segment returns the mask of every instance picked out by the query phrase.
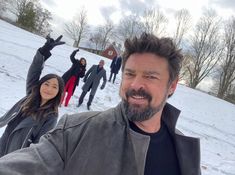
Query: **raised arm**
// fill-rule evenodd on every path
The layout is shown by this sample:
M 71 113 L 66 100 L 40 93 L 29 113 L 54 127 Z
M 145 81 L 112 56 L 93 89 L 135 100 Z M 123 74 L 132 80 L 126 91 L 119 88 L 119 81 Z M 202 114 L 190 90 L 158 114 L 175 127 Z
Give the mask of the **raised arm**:
M 50 51 L 56 46 L 59 45 L 66 43 L 61 41 L 62 35 L 55 40 L 49 37 L 47 37 L 47 40 L 43 47 L 39 48 L 35 56 L 34 57 L 33 62 L 32 62 L 28 71 L 26 83 L 26 93 L 28 96 L 31 92 L 32 88 L 39 80 L 44 64 L 44 63 L 51 55 Z
M 79 49 L 75 49 L 77 50 L 74 50 L 70 56 L 70 59 L 73 64 L 76 63 L 77 60 L 75 58 L 76 53 L 80 50 Z
M 36 55 L 34 57 L 27 74 L 26 87 L 26 93 L 28 96 L 31 92 L 32 88 L 39 80 L 44 64 L 45 57 L 38 51 L 37 51 Z

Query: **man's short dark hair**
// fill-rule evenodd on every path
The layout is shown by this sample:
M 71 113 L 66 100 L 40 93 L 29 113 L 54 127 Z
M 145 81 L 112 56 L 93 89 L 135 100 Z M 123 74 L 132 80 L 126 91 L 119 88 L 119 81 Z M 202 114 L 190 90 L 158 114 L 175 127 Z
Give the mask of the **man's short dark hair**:
M 159 38 L 152 34 L 143 33 L 139 38 L 135 37 L 131 39 L 127 39 L 124 44 L 125 50 L 123 54 L 122 68 L 122 72 L 123 71 L 127 60 L 131 54 L 138 53 L 151 53 L 164 58 L 168 61 L 169 73 L 170 77 L 169 82 L 171 82 L 176 79 L 179 75 L 179 74 L 181 67 L 183 56 L 180 49 L 176 48 L 176 46 L 172 40 L 171 38 Z

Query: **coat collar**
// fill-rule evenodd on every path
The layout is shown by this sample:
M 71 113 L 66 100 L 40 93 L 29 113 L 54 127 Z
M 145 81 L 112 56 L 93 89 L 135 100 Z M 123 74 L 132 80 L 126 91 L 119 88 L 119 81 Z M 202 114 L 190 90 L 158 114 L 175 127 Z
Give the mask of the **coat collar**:
M 13 131 L 14 132 L 18 130 L 23 128 L 30 127 L 30 128 L 38 124 L 38 121 L 35 120 L 31 117 L 26 117 L 24 120 L 19 123 Z
M 166 125 L 173 139 L 175 144 L 176 152 L 179 162 L 180 169 L 182 175 L 197 175 L 201 174 L 200 165 L 200 141 L 198 138 L 188 137 L 181 134 L 176 133 L 176 123 L 180 113 L 180 110 L 179 110 L 173 106 L 168 103 L 166 103 L 164 107 L 162 115 L 162 119 Z M 128 124 L 126 125 L 129 126 L 129 123 L 127 117 L 125 116 L 125 112 L 124 107 L 122 101 L 118 106 L 117 108 L 121 108 L 121 114 L 117 113 L 116 119 L 124 124 Z M 119 117 L 122 116 L 123 118 Z
M 166 103 L 163 109 L 162 115 L 162 119 L 167 126 L 170 131 L 170 132 L 174 133 L 175 131 L 177 121 L 180 114 L 180 110 L 171 105 L 172 104 Z

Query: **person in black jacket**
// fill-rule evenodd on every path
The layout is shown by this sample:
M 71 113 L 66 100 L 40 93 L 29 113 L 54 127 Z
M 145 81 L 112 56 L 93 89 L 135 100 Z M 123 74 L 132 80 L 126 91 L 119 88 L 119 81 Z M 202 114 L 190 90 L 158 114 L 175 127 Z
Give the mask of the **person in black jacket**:
M 80 78 L 84 77 L 86 69 L 86 59 L 82 57 L 80 60 L 76 59 L 75 58 L 76 53 L 80 50 L 79 49 L 75 49 L 70 56 L 70 59 L 72 63 L 72 65 L 69 70 L 64 73 L 62 77 L 64 81 L 65 85 L 65 87 L 63 95 L 61 102 L 61 105 L 63 102 L 67 91 L 67 95 L 65 101 L 65 106 L 68 106 L 69 101 L 79 83 Z
M 122 60 L 121 56 L 117 57 L 118 56 L 115 56 L 112 61 L 111 65 L 110 66 L 111 70 L 109 80 L 110 83 L 113 75 L 114 75 L 112 83 L 113 82 L 114 83 L 116 78 L 116 74 L 117 75 L 119 71 L 121 66 Z
M 39 79 L 43 68 L 44 63 L 51 55 L 50 51 L 56 46 L 65 43 L 60 41 L 62 37 L 62 35 L 55 40 L 47 36 L 47 41 L 43 47 L 39 48 L 32 62 L 28 71 L 26 85 L 26 96 L 19 101 L 5 114 L 0 118 L 0 127 L 7 126 L 0 140 L 0 157 L 4 156 L 4 155 L 19 149 L 27 147 L 32 143 L 37 143 L 40 137 L 50 130 L 56 125 L 58 116 L 58 108 L 63 91 L 64 85 L 62 78 L 55 74 L 48 74 Z

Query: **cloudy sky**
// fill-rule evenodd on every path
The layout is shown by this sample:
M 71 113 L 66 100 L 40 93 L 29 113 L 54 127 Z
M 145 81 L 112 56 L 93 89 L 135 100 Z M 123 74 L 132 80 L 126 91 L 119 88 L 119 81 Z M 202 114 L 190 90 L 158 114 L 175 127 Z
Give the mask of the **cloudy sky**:
M 235 15 L 235 0 L 196 0 L 198 1 L 192 0 L 176 0 L 178 1 L 172 0 L 86 0 L 82 1 L 78 0 L 41 0 L 41 3 L 50 11 L 51 11 L 56 19 L 60 18 L 64 20 L 71 20 L 79 11 L 83 6 L 87 10 L 88 14 L 88 19 L 90 24 L 102 24 L 105 18 L 109 18 L 113 20 L 116 24 L 123 14 L 138 13 L 142 13 L 146 9 L 154 7 L 159 7 L 168 17 L 172 14 L 177 10 L 184 8 L 188 9 L 193 17 L 196 19 L 200 16 L 203 8 L 212 8 L 216 9 L 219 14 L 224 17 L 228 17 L 232 14 Z
M 52 29 L 58 33 L 63 31 L 64 22 L 65 23 L 72 20 L 79 12 L 83 8 L 87 10 L 88 24 L 96 26 L 104 23 L 106 18 L 111 19 L 116 25 L 120 19 L 123 15 L 134 14 L 142 14 L 145 9 L 153 8 L 158 7 L 167 17 L 169 19 L 173 18 L 174 12 L 183 8 L 188 9 L 192 17 L 194 23 L 201 15 L 203 9 L 207 8 L 211 8 L 215 9 L 220 16 L 224 18 L 228 18 L 232 15 L 235 16 L 235 0 L 178 0 L 83 0 L 85 1 L 77 0 L 40 0 L 41 4 L 51 12 L 53 16 Z

